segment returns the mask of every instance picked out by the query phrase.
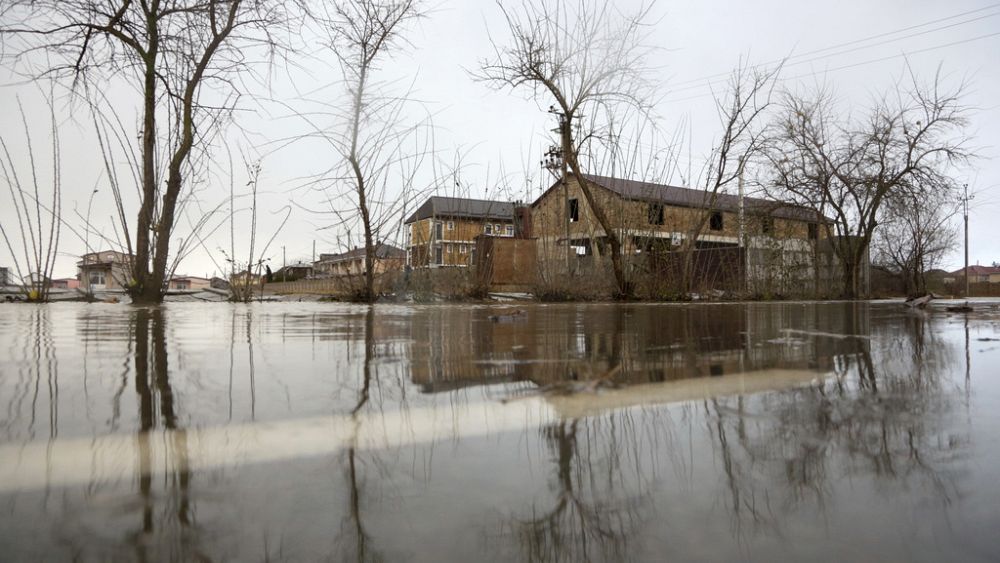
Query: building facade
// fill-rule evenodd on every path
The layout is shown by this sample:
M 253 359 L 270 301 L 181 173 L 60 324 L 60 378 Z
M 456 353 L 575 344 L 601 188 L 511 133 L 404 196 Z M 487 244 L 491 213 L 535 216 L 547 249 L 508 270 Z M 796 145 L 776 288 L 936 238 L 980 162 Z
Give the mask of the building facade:
M 131 276 L 130 269 L 133 259 L 131 255 L 117 251 L 107 250 L 83 255 L 77 263 L 78 275 L 82 289 L 86 291 L 105 290 L 123 290 Z
M 774 283 L 781 285 L 796 283 L 806 284 L 815 279 L 815 242 L 827 235 L 819 217 L 813 210 L 775 201 L 719 193 L 713 197 L 706 191 L 625 179 L 597 176 L 586 176 L 596 203 L 604 213 L 611 228 L 622 244 L 622 253 L 633 264 L 639 264 L 646 254 L 664 255 L 680 249 L 687 238 L 702 225 L 693 247 L 697 251 L 731 251 L 725 259 L 738 261 L 734 266 L 746 290 L 754 291 L 753 284 Z M 587 261 L 610 252 L 608 237 L 574 177 L 569 177 L 565 183 L 558 181 L 531 204 L 532 235 L 537 237 L 540 266 L 546 268 L 573 267 L 573 263 Z
M 366 248 L 356 248 L 346 252 L 337 254 L 321 254 L 320 259 L 314 263 L 314 275 L 325 277 L 358 276 L 365 274 L 366 258 Z M 376 275 L 402 270 L 406 260 L 406 253 L 403 249 L 384 243 L 378 243 L 375 248 L 375 260 L 373 269 Z
M 515 237 L 515 203 L 473 199 L 432 196 L 405 221 L 407 237 L 406 256 L 407 265 L 413 268 L 466 267 L 475 264 L 476 236 Z

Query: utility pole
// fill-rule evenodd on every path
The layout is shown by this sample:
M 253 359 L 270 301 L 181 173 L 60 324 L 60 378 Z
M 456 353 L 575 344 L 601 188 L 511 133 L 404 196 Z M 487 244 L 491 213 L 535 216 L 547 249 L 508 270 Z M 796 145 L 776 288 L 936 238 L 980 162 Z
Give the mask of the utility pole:
M 969 201 L 975 197 L 968 194 L 968 183 L 963 184 L 964 194 L 962 198 L 964 221 L 964 258 L 965 298 L 970 297 L 969 268 L 969 247 L 968 234 L 969 212 Z
M 565 129 L 568 125 L 565 114 L 558 110 L 554 106 L 550 106 L 548 113 L 557 116 L 559 123 L 558 128 L 551 130 L 559 134 L 560 140 L 559 146 L 551 145 L 545 154 L 541 165 L 554 175 L 558 174 L 557 178 L 561 182 L 564 199 L 563 212 L 564 226 L 564 234 L 566 247 L 565 264 L 567 273 L 569 273 L 570 265 L 570 258 L 572 250 L 569 228 L 570 216 L 567 175 L 567 163 L 566 152 L 570 149 L 565 144 L 566 133 Z
M 743 287 L 744 293 L 748 293 L 749 287 L 749 249 L 746 243 L 744 200 L 744 163 L 742 155 L 739 159 L 738 191 L 739 203 L 739 246 L 743 253 L 742 262 L 743 276 Z

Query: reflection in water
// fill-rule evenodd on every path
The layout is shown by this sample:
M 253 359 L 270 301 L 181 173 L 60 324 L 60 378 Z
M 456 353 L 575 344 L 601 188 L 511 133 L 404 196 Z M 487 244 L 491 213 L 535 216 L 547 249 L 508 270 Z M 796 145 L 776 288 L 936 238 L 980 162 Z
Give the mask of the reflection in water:
M 902 311 L 890 305 L 793 303 L 689 306 L 613 305 L 524 306 L 518 315 L 502 316 L 503 308 L 442 306 L 234 305 L 140 308 L 86 305 L 5 307 L 0 310 L 0 400 L 3 404 L 0 504 L 0 542 L 13 559 L 252 560 L 403 560 L 482 559 L 565 561 L 683 558 L 722 559 L 992 558 L 999 497 L 993 491 L 1000 460 L 976 428 L 992 428 L 1000 391 L 981 376 L 998 354 L 969 351 L 970 332 L 996 331 L 997 319 Z M 569 385 L 569 397 L 538 392 L 560 383 L 587 383 L 605 379 L 622 388 Z
M 171 385 L 167 347 L 166 324 L 162 309 L 143 309 L 136 310 L 134 318 L 135 366 L 135 387 L 138 398 L 140 424 L 136 434 L 138 459 L 136 476 L 142 508 L 141 534 L 138 530 L 132 536 L 136 559 L 146 561 L 151 557 L 146 548 L 150 543 L 180 547 L 180 553 L 186 553 L 184 537 L 191 532 L 187 529 L 193 524 L 190 494 L 191 472 L 189 468 L 186 431 L 178 426 L 177 406 Z M 153 479 L 156 473 L 150 444 L 151 431 L 161 428 L 171 431 L 165 434 L 170 440 L 166 454 L 171 457 L 166 464 L 163 479 L 166 489 L 161 495 L 154 495 Z M 151 542 L 149 537 L 154 534 L 160 534 L 170 539 Z M 156 513 L 157 504 L 161 505 L 160 512 Z

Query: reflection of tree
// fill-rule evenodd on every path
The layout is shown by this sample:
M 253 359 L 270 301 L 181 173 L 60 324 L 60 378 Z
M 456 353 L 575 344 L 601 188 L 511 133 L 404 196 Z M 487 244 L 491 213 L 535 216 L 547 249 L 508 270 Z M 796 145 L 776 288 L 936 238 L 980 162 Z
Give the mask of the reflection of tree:
M 623 461 L 617 440 L 623 436 L 625 425 L 609 428 L 603 437 L 594 432 L 599 424 L 599 419 L 583 419 L 560 422 L 542 429 L 542 435 L 554 458 L 555 479 L 552 485 L 555 501 L 552 507 L 541 511 L 533 504 L 529 518 L 516 518 L 502 531 L 524 549 L 523 559 L 534 561 L 582 561 L 623 559 L 627 553 L 629 537 L 636 532 L 639 522 L 640 497 L 629 498 L 621 496 L 623 492 L 614 489 L 620 478 L 613 466 Z M 606 485 L 609 490 L 601 490 L 600 466 L 603 462 L 610 463 Z M 607 448 L 606 455 L 595 464 L 595 447 Z
M 135 347 L 135 386 L 138 397 L 139 425 L 137 434 L 138 470 L 138 484 L 142 505 L 142 531 L 134 539 L 137 559 L 144 560 L 148 558 L 143 537 L 154 533 L 181 533 L 193 523 L 190 495 L 191 471 L 189 467 L 186 430 L 179 427 L 174 395 L 170 380 L 167 347 L 166 325 L 162 310 L 157 308 L 136 310 L 134 331 Z M 165 480 L 172 489 L 167 496 L 167 502 L 158 524 L 155 511 L 156 497 L 153 492 L 153 477 L 151 433 L 159 427 L 166 430 L 166 437 L 170 446 L 170 479 Z M 185 545 L 182 541 L 174 545 Z
M 351 420 L 353 431 L 346 453 L 347 465 L 346 477 L 349 485 L 349 508 L 347 516 L 341 526 L 341 532 L 337 542 L 344 548 L 343 560 L 352 559 L 360 562 L 371 561 L 379 561 L 383 558 L 370 546 L 371 538 L 365 527 L 363 516 L 363 490 L 364 482 L 359 476 L 359 465 L 363 464 L 363 460 L 359 460 L 358 441 L 362 423 L 360 414 L 369 401 L 374 374 L 374 363 L 376 352 L 374 306 L 368 306 L 365 318 L 364 343 L 364 359 L 362 367 L 362 383 L 358 392 L 358 399 L 351 411 Z
M 722 465 L 727 493 L 723 499 L 732 516 L 737 535 L 742 535 L 746 522 L 757 528 L 779 530 L 782 512 L 813 501 L 820 510 L 833 499 L 832 491 L 842 478 L 872 477 L 876 488 L 890 494 L 895 485 L 931 491 L 944 506 L 951 502 L 954 487 L 938 468 L 939 463 L 961 454 L 962 440 L 939 441 L 938 423 L 950 397 L 943 383 L 944 368 L 949 365 L 948 351 L 935 330 L 926 330 L 927 317 L 915 314 L 886 326 L 887 333 L 869 336 L 858 315 L 847 314 L 848 338 L 838 339 L 833 377 L 807 388 L 744 398 L 718 398 L 706 401 L 706 429 Z M 759 413 L 766 413 L 774 422 L 759 424 Z M 917 488 L 912 480 L 924 481 Z

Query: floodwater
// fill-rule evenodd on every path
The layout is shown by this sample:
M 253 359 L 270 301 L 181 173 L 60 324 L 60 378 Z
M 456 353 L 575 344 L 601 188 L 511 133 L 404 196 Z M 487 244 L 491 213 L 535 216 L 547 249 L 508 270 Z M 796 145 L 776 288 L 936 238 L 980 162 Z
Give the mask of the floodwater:
M 377 561 L 731 561 L 736 560 L 997 561 L 1000 548 L 1000 304 L 981 300 L 972 314 L 907 310 L 898 303 L 455 305 L 347 305 L 314 303 L 214 304 L 173 303 L 155 309 L 106 304 L 0 305 L 0 558 L 4 561 Z

